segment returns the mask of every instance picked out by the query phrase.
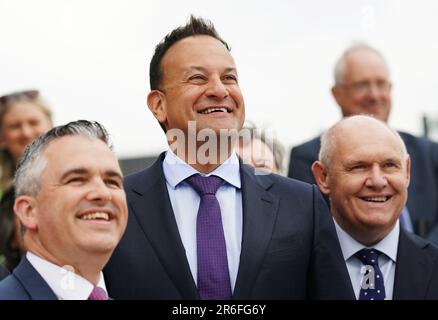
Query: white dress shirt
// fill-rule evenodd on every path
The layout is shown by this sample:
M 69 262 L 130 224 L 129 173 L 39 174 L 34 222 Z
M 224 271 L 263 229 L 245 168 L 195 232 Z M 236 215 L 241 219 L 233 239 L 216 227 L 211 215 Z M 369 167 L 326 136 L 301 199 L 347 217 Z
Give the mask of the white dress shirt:
M 55 294 L 59 300 L 87 300 L 93 289 L 94 285 L 84 278 L 76 274 L 67 265 L 63 268 L 48 261 L 30 252 L 26 252 L 26 257 L 31 264 L 38 272 Z M 99 281 L 97 286 L 101 288 L 107 292 L 102 272 L 101 271 Z
M 200 197 L 196 191 L 184 180 L 190 176 L 197 173 L 206 176 L 214 175 L 219 177 L 226 181 L 217 191 L 216 196 L 220 206 L 226 246 L 229 272 L 232 290 L 234 289 L 236 279 L 239 265 L 242 239 L 242 206 L 241 185 L 239 165 L 239 161 L 237 156 L 234 152 L 226 161 L 213 171 L 206 175 L 199 172 L 178 157 L 169 149 L 163 162 L 163 170 L 171 203 L 175 217 L 180 236 L 185 249 L 188 261 L 195 283 L 197 283 L 197 251 L 196 228 L 197 215 L 200 202 Z
M 383 253 L 379 256 L 378 263 L 384 279 L 385 291 L 386 296 L 385 300 L 392 300 L 393 294 L 394 280 L 400 229 L 399 223 L 396 223 L 394 227 L 387 236 L 375 245 L 371 247 L 367 247 L 355 240 L 338 225 L 335 219 L 334 220 L 337 233 L 350 278 L 356 298 L 358 299 L 364 274 L 363 265 L 361 261 L 355 256 L 355 253 L 364 248 L 374 248 Z

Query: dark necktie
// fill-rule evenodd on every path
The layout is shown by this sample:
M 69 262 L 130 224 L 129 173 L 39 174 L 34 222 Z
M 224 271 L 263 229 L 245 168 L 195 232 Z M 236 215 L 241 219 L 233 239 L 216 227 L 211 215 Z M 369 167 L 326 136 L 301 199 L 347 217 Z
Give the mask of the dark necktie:
M 379 250 L 373 249 L 363 249 L 357 252 L 355 255 L 362 262 L 366 269 L 363 280 L 361 284 L 361 288 L 359 296 L 359 300 L 384 300 L 385 296 L 384 278 L 378 264 L 378 257 L 382 254 Z
M 108 300 L 108 297 L 104 289 L 103 289 L 99 287 L 94 287 L 89 297 L 88 296 L 88 300 Z
M 219 203 L 215 195 L 218 189 L 222 185 L 223 180 L 217 176 L 203 177 L 197 174 L 186 179 L 187 183 L 200 195 L 200 203 L 197 216 L 197 259 L 198 273 L 197 278 L 198 289 L 201 299 L 212 300 L 225 300 L 231 298 L 231 289 L 226 247 Z

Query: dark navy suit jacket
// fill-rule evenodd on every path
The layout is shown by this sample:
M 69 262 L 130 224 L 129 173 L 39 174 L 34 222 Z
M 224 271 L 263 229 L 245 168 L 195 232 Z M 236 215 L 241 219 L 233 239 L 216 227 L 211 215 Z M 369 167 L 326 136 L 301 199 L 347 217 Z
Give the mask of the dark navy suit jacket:
M 27 259 L 26 257 L 23 257 L 18 266 L 13 271 L 11 275 L 10 275 L 0 282 L 0 300 L 57 300 L 56 296 L 45 281 Z
M 252 167 L 241 165 L 242 198 L 243 210 L 243 229 L 240 262 L 232 299 L 291 299 L 320 298 L 347 299 L 351 297 L 352 289 L 332 220 L 325 202 L 316 186 L 276 175 L 255 175 Z M 129 209 L 128 226 L 122 239 L 104 270 L 107 288 L 111 296 L 116 299 L 200 299 L 192 276 L 174 216 L 162 168 L 163 153 L 151 167 L 125 178 L 125 187 Z
M 393 300 L 418 299 L 429 299 L 438 300 L 438 247 L 414 234 L 407 232 L 401 228 L 400 233 L 395 274 L 393 296 Z
M 421 236 L 426 237 L 437 245 L 438 242 L 438 144 L 428 139 L 417 137 L 406 133 L 400 132 L 399 133 L 405 144 L 411 159 L 411 178 L 408 193 L 407 207 L 409 211 L 413 224 L 415 232 Z M 305 143 L 295 147 L 291 150 L 288 176 L 292 178 L 311 183 L 315 183 L 313 175 L 311 171 L 311 165 L 317 160 L 320 147 L 320 136 Z

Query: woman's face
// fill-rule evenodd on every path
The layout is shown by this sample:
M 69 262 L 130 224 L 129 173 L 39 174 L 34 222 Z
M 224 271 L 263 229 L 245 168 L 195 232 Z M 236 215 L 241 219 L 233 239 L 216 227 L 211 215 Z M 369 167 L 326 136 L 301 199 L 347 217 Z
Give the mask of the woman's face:
M 26 146 L 41 134 L 49 130 L 52 126 L 50 119 L 46 115 L 41 108 L 28 101 L 24 101 L 22 102 L 17 102 L 10 106 L 8 110 L 5 113 L 2 120 L 2 131 L 0 137 L 0 146 L 4 149 L 8 150 L 16 162 L 24 151 Z

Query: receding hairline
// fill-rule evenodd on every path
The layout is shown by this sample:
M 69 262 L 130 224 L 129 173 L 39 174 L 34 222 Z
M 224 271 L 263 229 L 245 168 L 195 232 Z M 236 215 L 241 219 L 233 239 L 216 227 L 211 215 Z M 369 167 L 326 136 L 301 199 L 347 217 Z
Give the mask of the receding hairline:
M 107 147 L 110 153 L 114 155 L 116 161 L 118 161 L 113 151 L 108 144 L 103 141 L 97 137 L 91 136 L 83 132 L 79 132 L 79 133 L 60 136 L 50 140 L 45 144 L 41 146 L 40 153 L 40 157 L 36 160 L 35 164 L 39 165 L 44 163 L 44 167 L 41 167 L 41 175 L 44 173 L 48 166 L 47 165 L 49 164 L 48 151 L 56 153 L 56 147 L 58 146 L 53 147 L 54 144 L 59 143 L 60 140 L 75 138 L 83 138 L 90 141 L 100 141 L 103 145 Z M 118 172 L 117 174 L 119 177 L 120 175 Z
M 365 115 L 355 115 L 353 116 L 345 117 L 339 121 L 327 130 L 321 137 L 321 146 L 318 159 L 319 161 L 323 162 L 324 165 L 328 166 L 333 155 L 337 150 L 339 141 L 340 133 L 344 130 L 351 126 L 358 125 L 366 123 L 377 125 L 381 128 L 386 130 L 389 133 L 391 133 L 398 145 L 403 156 L 409 156 L 404 142 L 398 132 L 392 128 L 386 123 L 371 116 Z
M 201 34 L 197 34 L 195 35 L 191 35 L 187 37 L 185 37 L 177 41 L 170 46 L 166 51 L 162 57 L 160 62 L 160 66 L 162 69 L 163 65 L 163 61 L 167 60 L 166 57 L 168 57 L 169 53 L 173 53 L 173 52 L 178 45 L 185 45 L 186 42 L 189 42 L 198 39 L 208 39 L 214 41 L 212 42 L 216 42 L 222 46 L 227 53 L 234 59 L 232 56 L 230 51 L 225 44 L 218 39 L 210 35 Z
M 390 75 L 389 68 L 385 58 L 382 53 L 378 50 L 371 46 L 366 43 L 361 42 L 357 42 L 347 48 L 338 59 L 335 64 L 334 71 L 334 75 L 335 85 L 339 86 L 343 84 L 347 70 L 347 62 L 352 60 L 351 59 L 354 55 L 361 52 L 366 52 L 371 53 L 378 57 L 381 61 L 388 74 L 388 78 Z

